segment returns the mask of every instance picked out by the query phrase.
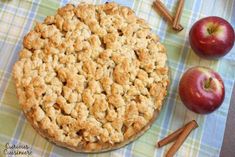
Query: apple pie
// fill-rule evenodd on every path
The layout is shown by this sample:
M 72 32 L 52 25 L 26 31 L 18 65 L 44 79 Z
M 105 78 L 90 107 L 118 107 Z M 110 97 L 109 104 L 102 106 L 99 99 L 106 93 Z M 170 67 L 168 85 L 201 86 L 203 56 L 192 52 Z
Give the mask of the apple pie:
M 24 37 L 22 50 L 19 53 L 19 60 L 14 64 L 13 72 L 19 103 L 28 121 L 41 136 L 56 144 L 78 152 L 98 152 L 117 148 L 126 144 L 145 131 L 152 124 L 161 108 L 167 92 L 167 87 L 169 83 L 166 50 L 164 46 L 159 42 L 159 38 L 152 32 L 149 25 L 142 19 L 137 17 L 131 9 L 112 2 L 100 5 L 96 5 L 81 3 L 77 6 L 70 4 L 58 9 L 55 15 L 46 17 L 43 23 L 36 23 L 35 27 Z

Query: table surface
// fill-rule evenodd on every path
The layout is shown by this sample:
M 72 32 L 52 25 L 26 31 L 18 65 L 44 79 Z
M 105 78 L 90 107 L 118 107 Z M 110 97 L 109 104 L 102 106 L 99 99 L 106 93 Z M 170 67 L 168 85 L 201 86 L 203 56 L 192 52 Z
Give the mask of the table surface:
M 234 85 L 232 97 L 229 110 L 226 126 L 224 137 L 223 144 L 221 150 L 220 156 L 223 157 L 234 157 L 235 151 L 235 119 L 235 87 Z
M 180 149 L 177 154 L 178 157 L 185 156 L 196 157 L 219 156 L 220 152 L 222 156 L 228 157 L 235 155 L 234 130 L 235 101 L 232 93 L 235 75 L 234 71 L 235 67 L 235 48 L 229 54 L 217 61 L 209 61 L 199 58 L 191 49 L 188 42 L 188 33 L 194 22 L 203 17 L 213 15 L 220 16 L 226 19 L 235 26 L 235 0 L 189 0 L 185 1 L 185 5 L 181 20 L 181 24 L 186 28 L 182 31 L 176 34 L 166 23 L 151 7 L 153 0 L 115 0 L 116 2 L 133 8 L 138 16 L 148 21 L 154 32 L 160 36 L 161 40 L 168 50 L 169 65 L 171 69 L 172 75 L 171 85 L 166 102 L 157 121 L 153 125 L 149 131 L 133 143 L 121 149 L 94 156 L 123 156 L 127 157 L 134 156 L 143 156 L 147 157 L 158 156 L 164 156 L 164 153 L 169 149 L 170 145 L 160 149 L 154 147 L 156 141 L 166 136 L 189 121 L 193 119 L 197 120 L 199 127 L 192 132 Z M 11 1 L 0 1 L 0 86 L 0 157 L 6 143 L 17 144 L 21 143 L 27 144 L 31 147 L 34 154 L 40 156 L 80 156 L 85 154 L 78 154 L 56 146 L 50 143 L 38 135 L 26 121 L 19 107 L 15 92 L 14 83 L 11 77 L 11 68 L 18 57 L 18 53 L 22 47 L 22 41 L 23 37 L 33 26 L 35 21 L 42 21 L 48 15 L 53 15 L 57 8 L 65 4 L 71 0 L 63 0 L 59 1 L 49 0 L 33 0 Z M 186 108 L 180 100 L 177 90 L 179 80 L 185 70 L 190 67 L 198 65 L 207 66 L 219 72 L 223 78 L 226 88 L 226 96 L 223 105 L 214 113 L 204 116 L 193 113 Z M 164 0 L 164 3 L 173 14 L 178 0 Z M 88 0 L 85 2 L 94 3 L 102 3 L 107 0 Z M 74 0 L 76 5 L 79 1 Z

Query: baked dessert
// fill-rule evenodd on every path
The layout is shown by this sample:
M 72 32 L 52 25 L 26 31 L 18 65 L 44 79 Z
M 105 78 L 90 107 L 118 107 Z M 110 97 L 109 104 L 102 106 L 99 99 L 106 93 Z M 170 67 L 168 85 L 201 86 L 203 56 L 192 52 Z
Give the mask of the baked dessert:
M 71 3 L 58 9 L 56 15 L 46 17 L 43 23 L 36 23 L 36 26 L 24 37 L 23 44 L 23 48 L 19 54 L 19 60 L 14 64 L 13 72 L 19 103 L 27 119 L 39 134 L 58 145 L 66 147 L 75 151 L 86 152 L 92 152 L 103 151 L 117 148 L 129 142 L 146 130 L 153 121 L 160 110 L 167 92 L 167 87 L 169 83 L 166 51 L 163 45 L 159 42 L 159 38 L 152 32 L 149 26 L 144 20 L 137 17 L 131 9 L 114 3 L 108 3 L 100 5 L 95 5 L 82 3 L 75 7 Z

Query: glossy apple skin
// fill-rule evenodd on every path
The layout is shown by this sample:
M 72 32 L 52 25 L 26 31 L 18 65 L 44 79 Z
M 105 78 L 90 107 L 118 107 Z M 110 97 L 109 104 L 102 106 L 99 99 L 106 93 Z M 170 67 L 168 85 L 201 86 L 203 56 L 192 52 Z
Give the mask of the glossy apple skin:
M 185 106 L 189 109 L 197 113 L 202 114 L 207 114 L 212 112 L 219 108 L 222 103 L 224 99 L 225 94 L 225 90 L 223 81 L 219 74 L 211 69 L 204 67 L 198 66 L 189 69 L 184 73 L 180 81 L 179 86 L 179 94 L 182 101 Z M 211 77 L 211 81 L 209 85 L 207 83 Z M 207 87 L 204 86 L 207 85 Z
M 233 27 L 225 20 L 219 17 L 214 16 L 210 16 L 202 19 L 196 22 L 192 27 L 189 34 L 189 41 L 192 48 L 197 55 L 203 58 L 208 59 L 217 59 L 224 56 L 225 55 L 231 50 L 234 44 L 235 36 Z M 208 29 L 211 29 L 213 26 L 214 32 L 210 34 L 208 33 Z

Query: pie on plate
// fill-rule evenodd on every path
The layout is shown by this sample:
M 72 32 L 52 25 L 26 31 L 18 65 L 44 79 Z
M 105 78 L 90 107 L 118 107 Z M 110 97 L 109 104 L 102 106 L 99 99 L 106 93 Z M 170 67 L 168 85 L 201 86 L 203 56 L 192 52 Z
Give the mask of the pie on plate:
M 146 131 L 154 121 L 162 106 L 167 92 L 167 87 L 169 83 L 166 51 L 164 46 L 159 42 L 159 38 L 152 32 L 148 24 L 142 19 L 137 17 L 131 9 L 112 2 L 100 5 L 95 5 L 82 3 L 77 6 L 70 4 L 58 9 L 55 15 L 46 17 L 43 23 L 36 23 L 35 27 L 24 37 L 23 44 L 23 48 L 19 53 L 19 60 L 14 64 L 13 72 L 19 103 L 27 120 L 41 136 L 56 144 L 78 152 L 98 152 L 110 150 L 118 148 L 132 141 Z

